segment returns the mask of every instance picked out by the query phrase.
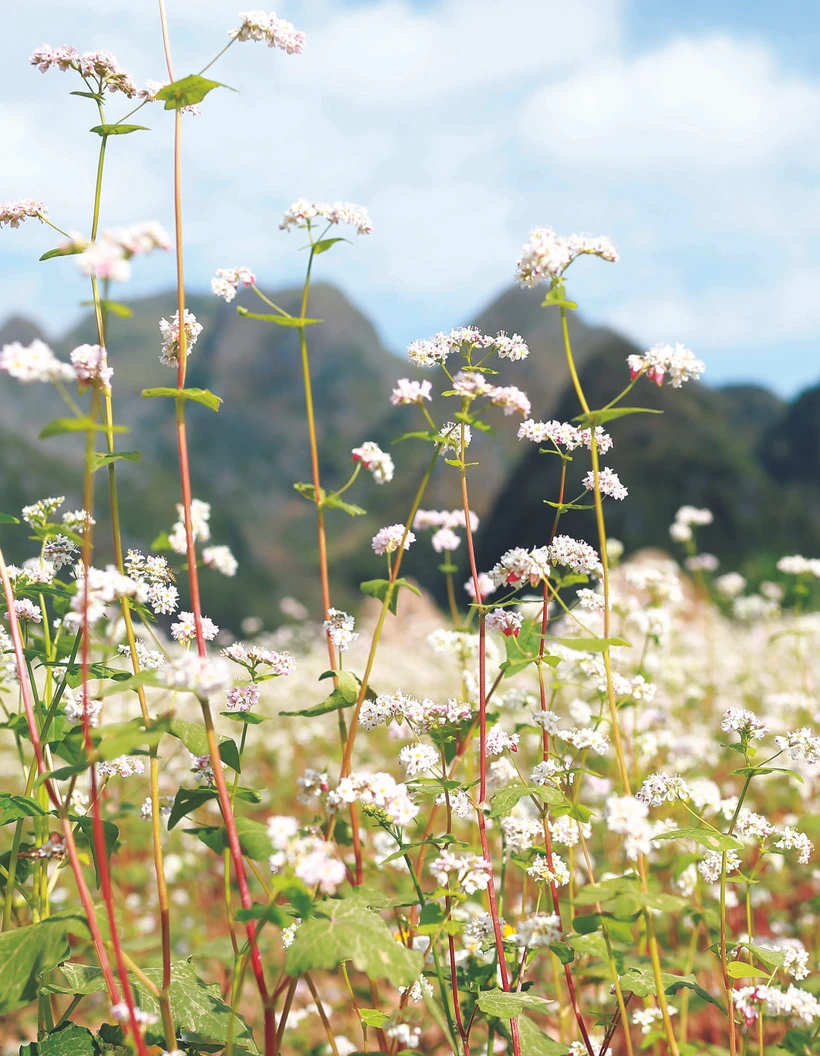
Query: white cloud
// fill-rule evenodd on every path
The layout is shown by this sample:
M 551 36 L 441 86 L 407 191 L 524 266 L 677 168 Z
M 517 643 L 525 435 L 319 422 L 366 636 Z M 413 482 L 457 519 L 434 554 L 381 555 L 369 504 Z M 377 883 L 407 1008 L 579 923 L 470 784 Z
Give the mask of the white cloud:
M 623 253 L 618 268 L 581 268 L 571 282 L 587 317 L 623 327 L 644 341 L 687 339 L 706 358 L 711 350 L 742 372 L 750 347 L 778 349 L 784 340 L 807 340 L 820 329 L 815 303 L 820 193 L 814 189 L 820 82 L 792 74 L 767 45 L 728 34 L 666 39 L 648 48 L 625 42 L 625 0 L 438 0 L 421 5 L 405 0 L 290 0 L 276 9 L 309 34 L 306 54 L 293 58 L 252 43 L 233 46 L 212 73 L 240 92 L 215 91 L 206 101 L 202 118 L 186 121 L 184 143 L 186 267 L 190 288 L 203 288 L 215 267 L 246 263 L 268 282 L 298 282 L 303 265 L 299 236 L 278 231 L 280 213 L 297 196 L 358 201 L 370 207 L 376 233 L 321 259 L 320 276 L 337 280 L 374 319 L 392 346 L 458 322 L 507 282 L 527 231 L 537 224 L 612 234 Z M 94 107 L 68 96 L 70 75 L 41 75 L 25 67 L 29 51 L 44 37 L 80 48 L 108 46 L 141 82 L 164 73 L 155 2 L 109 0 L 102 15 L 99 0 L 42 0 L 10 9 L 5 25 L 7 62 L 0 71 L 0 136 L 4 145 L 4 196 L 42 196 L 61 226 L 87 226 L 97 138 L 87 134 Z M 171 116 L 154 105 L 138 115 L 153 130 L 112 142 L 102 209 L 107 227 L 153 217 L 171 227 Z M 171 0 L 169 14 L 177 73 L 199 68 L 219 49 L 241 6 L 232 0 Z M 34 281 L 0 285 L 0 309 L 52 313 L 50 328 L 56 331 L 84 294 L 69 262 L 57 262 Z M 2 236 L 9 274 L 36 268 L 36 256 L 54 244 L 53 234 L 34 225 Z M 138 268 L 128 292 L 138 294 L 171 281 L 170 264 L 154 257 Z M 119 118 L 128 108 L 112 98 L 108 113 Z M 62 269 L 59 286 L 44 287 Z
M 777 165 L 789 160 L 785 154 L 799 148 L 806 164 L 806 147 L 816 159 L 815 133 L 820 117 L 820 85 L 784 73 L 763 45 L 722 36 L 678 40 L 633 60 L 621 57 L 602 64 L 591 63 L 565 79 L 545 86 L 527 104 L 521 119 L 522 136 L 533 149 L 569 165 L 584 165 L 594 158 L 609 167 L 646 174 L 648 170 L 662 170 L 674 177 L 675 169 L 723 171 L 763 165 Z

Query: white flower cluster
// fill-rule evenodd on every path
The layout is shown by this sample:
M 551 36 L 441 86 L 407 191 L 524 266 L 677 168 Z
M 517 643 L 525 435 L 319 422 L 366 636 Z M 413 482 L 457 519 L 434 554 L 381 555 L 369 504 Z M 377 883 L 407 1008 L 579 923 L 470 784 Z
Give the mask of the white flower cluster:
M 222 656 L 246 668 L 255 678 L 277 676 L 287 676 L 293 674 L 296 668 L 296 662 L 293 656 L 286 652 L 280 652 L 257 645 L 236 642 L 220 651 Z
M 725 732 L 734 732 L 747 739 L 762 740 L 769 729 L 765 723 L 749 710 L 741 707 L 731 707 L 724 712 L 720 725 L 721 730 Z
M 48 209 L 43 202 L 31 199 L 20 199 L 16 200 L 0 200 L 0 227 L 7 225 L 13 228 L 19 228 L 20 224 L 29 218 L 38 218 L 42 221 L 48 217 Z
M 179 363 L 180 337 L 179 313 L 177 310 L 169 321 L 163 318 L 158 322 L 162 340 L 162 352 L 160 356 L 160 362 L 169 367 L 177 367 Z M 192 350 L 203 330 L 203 326 L 197 320 L 194 314 L 186 308 L 184 312 L 184 331 L 186 350 L 186 358 L 191 355 Z
M 235 297 L 240 286 L 249 287 L 256 283 L 256 276 L 249 268 L 241 266 L 233 268 L 223 268 L 217 269 L 216 276 L 211 279 L 211 290 L 214 295 L 222 298 L 229 304 Z
M 428 339 L 418 339 L 408 346 L 407 353 L 409 360 L 418 366 L 431 367 L 443 364 L 454 351 L 464 353 L 465 349 L 480 348 L 492 349 L 502 358 L 507 358 L 514 362 L 527 358 L 529 350 L 523 338 L 519 335 L 515 334 L 510 337 L 502 330 L 494 337 L 482 334 L 476 327 L 458 327 L 448 333 L 440 332 Z
M 113 92 L 122 92 L 128 99 L 137 96 L 137 88 L 130 74 L 119 65 L 114 56 L 105 50 L 91 51 L 80 54 L 73 47 L 66 45 L 55 48 L 45 44 L 33 51 L 29 61 L 43 73 L 53 68 L 65 73 L 70 69 L 79 72 L 84 79 L 98 82 L 101 88 Z
M 496 587 L 508 585 L 517 588 L 527 583 L 533 587 L 549 577 L 550 572 L 549 559 L 549 547 L 538 547 L 528 550 L 520 547 L 516 547 L 504 553 L 489 573 L 490 578 Z
M 594 255 L 610 262 L 618 262 L 619 255 L 613 243 L 604 236 L 595 237 L 586 235 L 559 236 L 550 226 L 532 229 L 529 241 L 523 246 L 521 256 L 516 267 L 516 280 L 524 287 L 533 287 L 543 281 L 560 277 L 574 260 L 581 255 Z
M 809 727 L 802 727 L 783 736 L 777 736 L 773 739 L 780 749 L 787 752 L 792 760 L 803 760 L 809 763 L 815 763 L 820 762 L 820 736 L 814 735 Z
M 102 761 L 97 764 L 97 774 L 102 779 L 109 779 L 115 775 L 125 779 L 134 775 L 143 775 L 145 771 L 145 766 L 142 760 L 136 756 L 122 755 L 108 761 Z
M 414 533 L 408 530 L 404 524 L 395 524 L 383 528 L 373 537 L 371 545 L 376 554 L 381 555 L 393 553 L 403 545 L 403 550 L 409 550 L 411 544 L 415 541 L 416 537 Z
M 328 808 L 337 810 L 340 805 L 358 802 L 367 807 L 380 808 L 394 824 L 403 827 L 410 823 L 419 812 L 419 808 L 410 797 L 406 785 L 397 782 L 389 773 L 381 772 L 373 774 L 358 772 L 341 779 L 336 789 L 328 793 Z
M 346 652 L 359 637 L 358 633 L 354 631 L 355 623 L 354 617 L 341 610 L 330 608 L 327 613 L 328 618 L 324 622 L 323 627 L 335 648 L 340 652 Z
M 430 772 L 440 761 L 439 751 L 432 745 L 417 742 L 404 746 L 399 752 L 399 761 L 405 769 L 406 777 L 411 778 L 421 773 Z
M 429 401 L 432 399 L 431 392 L 432 386 L 429 380 L 418 381 L 402 378 L 397 381 L 396 386 L 392 391 L 390 399 L 391 404 L 395 406 L 401 405 L 422 404 L 425 400 Z
M 56 573 L 63 567 L 74 563 L 80 551 L 78 546 L 67 537 L 59 533 L 51 537 L 44 543 L 42 551 L 43 559 L 49 563 Z
M 549 558 L 551 563 L 569 567 L 576 573 L 599 575 L 601 571 L 601 565 L 598 553 L 593 547 L 581 540 L 577 540 L 565 535 L 557 535 L 548 548 Z
M 539 854 L 535 856 L 532 863 L 527 869 L 527 874 L 537 883 L 543 883 L 551 885 L 562 886 L 569 883 L 570 877 L 568 866 L 561 856 L 553 852 L 551 856 L 552 864 L 550 868 L 547 858 Z
M 768 985 L 742 987 L 735 990 L 733 996 L 735 1007 L 740 1010 L 748 1026 L 754 1025 L 760 1010 L 765 1009 L 766 1015 L 787 1017 L 801 1020 L 806 1023 L 813 1023 L 820 1015 L 820 1003 L 816 997 L 807 991 L 792 984 L 785 992 Z
M 776 566 L 778 570 L 786 574 L 793 575 L 810 575 L 816 578 L 820 578 L 820 558 L 806 558 L 801 555 L 789 555 L 779 559 Z
M 790 826 L 786 825 L 780 838 L 774 845 L 777 848 L 783 850 L 798 850 L 798 861 L 802 864 L 807 864 L 814 850 L 814 845 L 807 835 Z
M 129 548 L 124 564 L 128 574 L 134 581 L 145 583 L 147 590 L 147 600 L 156 614 L 171 614 L 176 611 L 179 594 L 173 583 L 173 575 L 165 557 L 151 555 L 145 556 L 138 550 Z
M 370 730 L 395 720 L 399 725 L 406 722 L 417 732 L 423 732 L 449 725 L 455 725 L 472 717 L 472 710 L 469 704 L 450 698 L 446 704 L 439 704 L 428 698 L 420 700 L 401 691 L 391 694 L 380 694 L 372 700 L 366 699 L 363 703 L 360 711 L 359 722 L 363 729 Z
M 234 577 L 238 568 L 238 562 L 229 547 L 223 544 L 204 548 L 202 552 L 202 558 L 205 565 L 227 577 Z
M 201 658 L 194 652 L 185 652 L 162 667 L 162 682 L 168 688 L 192 692 L 198 696 L 207 698 L 221 692 L 225 693 L 232 688 L 233 681 L 229 667 L 223 659 L 209 657 Z
M 710 525 L 714 519 L 712 512 L 707 509 L 686 505 L 679 508 L 676 513 L 674 521 L 669 530 L 671 538 L 677 542 L 687 542 L 693 538 L 692 528 Z
M 194 498 L 191 502 L 190 516 L 194 543 L 199 541 L 206 542 L 211 538 L 210 525 L 211 506 L 207 502 Z M 182 504 L 176 504 L 178 519 L 174 524 L 169 534 L 169 544 L 174 551 L 179 554 L 187 553 L 187 539 L 184 518 L 184 508 Z
M 510 734 L 496 726 L 491 729 L 487 732 L 485 744 L 486 755 L 489 757 L 499 756 L 505 751 L 517 752 L 520 738 L 518 733 Z
M 316 835 L 300 835 L 298 819 L 288 816 L 273 816 L 268 819 L 267 830 L 275 851 L 270 858 L 270 867 L 274 874 L 288 868 L 309 887 L 318 887 L 323 894 L 333 895 L 346 878 L 346 870 L 343 862 L 338 858 L 335 844 Z
M 533 948 L 550 946 L 562 939 L 562 931 L 560 918 L 555 914 L 537 913 L 519 923 L 514 940 L 519 947 Z
M 301 197 L 286 211 L 280 224 L 280 229 L 287 230 L 295 226 L 300 227 L 319 217 L 334 225 L 347 224 L 356 228 L 359 235 L 371 234 L 374 229 L 366 208 L 350 203 L 337 202 L 332 204 L 311 202 Z
M 26 347 L 20 342 L 13 342 L 2 347 L 0 351 L 0 371 L 4 371 L 22 383 L 75 381 L 77 377 L 76 371 L 73 366 L 58 359 L 50 348 L 41 339 L 35 339 Z
M 240 13 L 241 25 L 229 31 L 230 38 L 242 42 L 249 41 L 260 42 L 264 41 L 268 47 L 280 49 L 289 54 L 299 54 L 303 52 L 306 40 L 304 32 L 296 30 L 292 23 L 276 16 L 274 12 L 269 13 L 259 10 Z
M 66 617 L 66 623 L 76 628 L 82 625 L 87 610 L 88 625 L 92 625 L 104 616 L 107 606 L 124 597 L 134 600 L 137 604 L 145 604 L 148 600 L 148 585 L 140 580 L 136 581 L 118 571 L 115 566 L 110 565 L 103 569 L 89 567 L 86 571 L 81 565 L 76 568 L 77 592 L 71 600 L 71 611 Z
M 597 481 L 598 489 L 602 494 L 617 500 L 624 500 L 628 494 L 628 490 L 621 482 L 617 474 L 609 467 L 602 467 L 599 472 Z M 595 473 L 591 469 L 583 479 L 583 486 L 590 491 L 595 491 Z
M 461 890 L 466 894 L 470 895 L 487 889 L 491 878 L 491 864 L 484 858 L 476 854 L 457 855 L 446 848 L 438 858 L 430 863 L 430 872 L 440 887 L 448 887 L 453 890 Z
M 471 400 L 481 397 L 488 398 L 492 404 L 503 408 L 506 416 L 517 412 L 526 418 L 531 412 L 531 403 L 526 394 L 516 386 L 496 386 L 490 383 L 481 372 L 462 370 L 453 378 L 453 392 Z
M 690 350 L 679 343 L 673 346 L 666 344 L 658 344 L 643 354 L 632 354 L 627 357 L 630 375 L 634 379 L 644 372 L 649 380 L 661 386 L 666 378 L 674 388 L 680 388 L 684 382 L 692 379 L 698 380 L 706 368 L 702 360 L 696 358 Z
M 507 637 L 518 637 L 523 621 L 523 615 L 504 608 L 494 608 L 486 615 L 485 623 L 488 630 L 499 632 Z
M 381 449 L 377 442 L 367 441 L 359 447 L 352 449 L 352 458 L 354 462 L 360 462 L 365 469 L 370 471 L 376 484 L 380 485 L 392 481 L 394 474 L 394 463 L 392 457 Z
M 688 800 L 691 796 L 691 790 L 684 779 L 678 774 L 671 774 L 660 772 L 646 777 L 641 787 L 634 797 L 652 806 L 661 806 L 665 801 L 673 802 L 679 799 Z
M 171 624 L 171 635 L 179 644 L 188 645 L 196 639 L 196 620 L 193 612 L 179 611 L 178 616 L 178 622 Z M 202 636 L 205 641 L 212 641 L 219 632 L 219 628 L 209 617 L 202 615 L 200 619 L 200 624 Z
M 579 429 L 569 423 L 552 420 L 544 422 L 529 418 L 519 425 L 518 438 L 541 444 L 549 440 L 558 448 L 565 448 L 568 452 L 584 446 L 591 450 L 593 432 L 591 428 Z M 594 434 L 598 451 L 603 454 L 609 451 L 613 445 L 612 437 L 598 425 Z

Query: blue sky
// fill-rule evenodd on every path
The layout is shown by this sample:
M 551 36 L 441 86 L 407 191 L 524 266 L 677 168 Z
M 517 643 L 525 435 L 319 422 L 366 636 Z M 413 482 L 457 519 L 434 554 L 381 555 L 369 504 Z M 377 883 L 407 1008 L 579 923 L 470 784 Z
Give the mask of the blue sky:
M 643 344 L 684 341 L 705 361 L 712 382 L 758 380 L 789 395 L 820 375 L 820 136 L 820 6 L 809 2 L 606 0 L 369 0 L 291 0 L 276 10 L 308 33 L 306 54 L 291 57 L 256 44 L 234 45 L 212 73 L 240 92 L 214 92 L 185 127 L 185 209 L 188 282 L 202 290 L 217 267 L 247 264 L 269 286 L 298 281 L 304 264 L 299 236 L 277 230 L 282 210 L 297 197 L 359 201 L 370 209 L 376 232 L 321 258 L 320 275 L 339 283 L 376 324 L 389 347 L 399 350 L 414 338 L 469 321 L 509 281 L 521 246 L 533 226 L 611 235 L 623 255 L 616 267 L 583 260 L 572 278 L 572 291 L 587 319 L 615 326 Z M 7 10 L 0 78 L 0 133 L 6 154 L 0 196 L 42 198 L 61 227 L 83 231 L 88 226 L 97 139 L 86 131 L 96 120 L 91 103 L 69 96 L 73 74 L 40 74 L 26 64 L 32 48 L 43 42 L 109 48 L 140 83 L 164 74 L 156 5 L 149 0 L 39 0 Z M 111 141 L 103 220 L 108 227 L 154 218 L 171 228 L 171 117 L 155 106 L 140 112 L 151 131 Z M 0 314 L 25 311 L 55 334 L 74 318 L 87 289 L 69 259 L 37 264 L 39 254 L 54 244 L 53 233 L 31 224 L 0 237 Z M 167 0 L 178 76 L 199 68 L 220 48 L 241 6 L 224 0 Z M 138 260 L 123 298 L 165 288 L 173 281 L 170 258 Z M 129 108 L 113 100 L 107 109 L 114 120 Z

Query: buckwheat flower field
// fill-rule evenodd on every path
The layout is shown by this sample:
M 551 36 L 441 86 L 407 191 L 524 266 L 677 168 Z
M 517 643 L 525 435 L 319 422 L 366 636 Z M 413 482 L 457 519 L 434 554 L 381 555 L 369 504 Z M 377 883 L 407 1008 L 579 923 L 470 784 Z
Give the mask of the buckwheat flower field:
M 211 281 L 214 299 L 254 294 L 254 309 L 237 308 L 246 328 L 286 328 L 298 337 L 303 397 L 299 442 L 309 454 L 310 479 L 292 484 L 315 514 L 309 544 L 322 608 L 284 598 L 281 627 L 267 628 L 249 607 L 238 638 L 209 615 L 209 584 L 237 577 L 238 559 L 216 529 L 218 509 L 192 494 L 189 418 L 220 415 L 221 396 L 186 382 L 205 328 L 185 301 L 186 127 L 224 86 L 210 76 L 223 51 L 265 43 L 281 64 L 298 63 L 307 36 L 274 13 L 243 12 L 195 73 L 181 76 L 161 0 L 157 19 L 168 75 L 141 87 L 110 53 L 43 44 L 32 53 L 30 75 L 52 78 L 56 106 L 86 110 L 98 174 L 77 216 L 54 216 L 43 201 L 0 202 L 4 240 L 44 224 L 56 232 L 51 265 L 86 275 L 97 338 L 60 357 L 40 338 L 0 349 L 0 386 L 45 386 L 54 409 L 40 424 L 42 439 L 85 445 L 81 471 L 62 488 L 83 498 L 79 509 L 56 492 L 0 514 L 0 1045 L 14 1056 L 179 1056 L 183 1054 L 511 1056 L 764 1056 L 820 1053 L 820 877 L 813 844 L 820 830 L 819 557 L 783 553 L 771 578 L 751 586 L 739 572 L 722 572 L 698 541 L 721 514 L 692 504 L 684 489 L 664 549 L 630 554 L 606 527 L 610 511 L 630 505 L 629 486 L 607 462 L 630 415 L 656 429 L 652 393 L 698 385 L 708 365 L 681 343 L 660 343 L 622 360 L 620 383 L 599 407 L 588 396 L 572 350 L 573 278 L 581 260 L 619 288 L 618 250 L 609 239 L 533 226 L 507 272 L 558 325 L 576 409 L 571 421 L 551 420 L 519 386 L 516 371 L 542 351 L 519 335 L 463 326 L 413 340 L 381 400 L 401 415 L 401 435 L 373 440 L 363 420 L 344 484 L 329 488 L 311 384 L 312 288 L 328 253 L 362 253 L 379 217 L 358 204 L 297 199 L 278 221 L 282 254 L 301 250 L 305 279 L 297 312 L 277 306 L 249 261 L 226 259 Z M 108 337 L 119 285 L 161 253 L 176 255 L 177 295 L 174 315 L 156 320 L 155 345 L 139 353 L 167 367 L 167 384 L 141 392 L 175 429 L 179 502 L 138 546 L 121 513 L 118 473 L 140 459 L 118 421 L 119 350 Z M 102 209 L 110 154 L 128 149 L 144 107 L 162 108 L 175 131 L 168 158 L 176 229 L 150 222 L 119 229 Z M 507 434 L 539 455 L 557 491 L 533 474 L 527 487 L 543 501 L 513 547 L 480 564 L 482 458 L 473 452 Z M 424 452 L 408 504 L 395 503 L 359 559 L 370 570 L 354 612 L 341 609 L 333 538 L 404 473 L 407 448 Z M 433 551 L 442 594 L 419 588 L 412 562 L 420 550 Z M 429 497 L 441 479 L 458 499 L 443 510 Z M 569 512 L 590 526 L 583 540 L 567 530 Z

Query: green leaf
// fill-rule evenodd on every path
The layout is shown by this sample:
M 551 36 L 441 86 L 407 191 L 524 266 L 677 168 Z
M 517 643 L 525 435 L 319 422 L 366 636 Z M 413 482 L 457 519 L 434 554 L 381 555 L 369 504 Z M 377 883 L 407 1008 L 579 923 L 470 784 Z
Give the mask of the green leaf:
M 242 924 L 252 920 L 257 920 L 266 923 L 272 923 L 278 927 L 286 927 L 293 923 L 293 917 L 287 914 L 282 907 L 274 903 L 262 903 L 256 902 L 247 909 L 240 909 L 235 914 L 235 919 Z
M 210 755 L 206 731 L 204 726 L 178 719 L 171 719 L 168 728 L 168 732 L 179 739 L 192 755 L 199 756 Z M 217 737 L 221 760 L 237 772 L 241 772 L 241 765 L 237 745 L 231 738 L 223 735 Z
M 406 587 L 419 597 L 421 596 L 421 590 L 402 577 L 395 580 L 392 584 L 389 580 L 381 579 L 367 581 L 360 583 L 360 589 L 365 595 L 373 597 L 383 602 L 390 594 L 389 610 L 395 615 L 397 614 L 398 596 L 401 587 Z
M 192 1031 L 213 1042 L 223 1043 L 227 1040 L 233 1017 L 233 1035 L 235 1044 L 255 1056 L 259 1056 L 252 1032 L 242 1016 L 232 1011 L 222 998 L 218 983 L 207 984 L 197 976 L 189 960 L 172 962 L 169 994 L 173 1017 L 179 1030 Z M 99 968 L 73 962 L 61 965 L 61 971 L 68 981 L 70 994 L 87 994 L 105 991 L 105 984 Z M 155 995 L 138 979 L 131 975 L 131 984 L 140 1007 L 145 1011 L 160 1016 L 160 1007 Z M 158 988 L 162 988 L 162 968 L 146 968 L 143 974 Z
M 489 817 L 493 819 L 510 813 L 517 803 L 526 796 L 535 796 L 545 803 L 555 804 L 563 802 L 564 797 L 561 791 L 550 786 L 515 784 L 501 789 L 492 797 Z
M 130 124 L 102 124 L 92 127 L 89 131 L 97 134 L 103 137 L 107 137 L 113 135 L 125 135 L 140 130 L 150 130 L 145 126 Z
M 167 732 L 167 726 L 163 724 L 158 724 L 144 728 L 142 719 L 137 719 L 129 722 L 104 728 L 111 731 L 108 735 L 103 737 L 97 746 L 96 753 L 100 760 L 112 760 L 121 755 L 128 754 L 137 749 L 151 748 L 156 746 L 162 738 L 163 733 Z M 122 681 L 119 685 L 126 684 Z
M 418 951 L 408 949 L 396 940 L 384 920 L 360 904 L 346 900 L 331 900 L 315 906 L 316 916 L 305 922 L 298 930 L 294 941 L 287 951 L 285 965 L 286 973 L 294 977 L 311 970 L 332 969 L 344 960 L 352 960 L 355 967 L 373 979 L 385 978 L 393 985 L 410 986 L 422 971 L 424 956 Z
M 607 949 L 604 937 L 596 932 L 588 934 L 572 935 L 567 938 L 567 942 L 576 953 L 581 956 L 588 955 L 603 960 L 607 958 Z
M 771 973 L 758 968 L 746 962 L 738 960 L 732 960 L 727 965 L 727 974 L 732 978 L 738 979 L 747 978 L 768 978 Z
M 340 242 L 345 242 L 352 244 L 351 240 L 341 237 L 335 237 L 321 240 L 313 244 L 312 249 L 314 256 L 325 252 L 332 248 L 333 245 Z
M 379 1009 L 365 1008 L 359 1008 L 359 1014 L 361 1021 L 367 1025 L 378 1028 L 383 1026 L 388 1022 L 390 1017 Z
M 782 967 L 785 963 L 785 950 L 781 949 L 771 949 L 767 947 L 751 943 L 745 943 L 746 948 L 756 957 L 771 968 Z
M 214 411 L 218 411 L 222 399 L 206 389 L 196 388 L 186 388 L 182 389 L 166 387 L 143 389 L 142 394 L 143 398 L 166 397 L 193 401 L 203 405 Z
M 577 309 L 577 303 L 566 299 L 564 285 L 558 285 L 549 291 L 542 302 L 542 307 L 551 306 L 556 306 L 567 310 L 573 310 Z
M 0 826 L 29 817 L 37 817 L 45 815 L 46 811 L 32 798 L 24 795 L 12 795 L 6 792 L 0 792 Z
M 99 303 L 102 311 L 124 318 L 131 318 L 134 314 L 133 309 L 124 304 L 106 299 L 102 299 Z M 80 301 L 81 306 L 88 307 L 93 307 L 96 303 L 91 299 L 90 301 Z
M 352 516 L 358 516 L 366 514 L 367 511 L 358 505 L 349 503 L 341 499 L 338 495 L 330 494 L 323 499 L 321 505 L 326 508 L 335 508 L 340 509 Z
M 20 519 L 9 514 L 4 513 L 0 513 L 0 524 L 20 524 Z
M 281 715 L 290 716 L 314 717 L 350 706 L 357 701 L 360 689 L 360 684 L 358 680 L 351 672 L 338 672 L 338 684 L 325 701 L 308 709 L 280 712 Z
M 21 1046 L 19 1056 L 98 1056 L 102 1051 L 97 1041 L 88 1029 L 72 1022 L 65 1022 L 55 1030 L 44 1036 L 41 1040 Z
M 577 421 L 588 426 L 593 424 L 598 425 L 629 415 L 640 413 L 663 414 L 662 410 L 658 409 L 638 407 L 621 407 L 594 411 L 577 416 L 573 421 Z
M 581 651 L 596 652 L 603 652 L 607 647 L 616 646 L 631 647 L 631 643 L 621 638 L 614 637 L 606 638 L 587 637 L 583 638 L 556 638 L 548 637 L 544 639 L 549 643 L 559 644 L 565 647 Z
M 68 958 L 71 949 L 67 937 L 69 933 L 84 937 L 88 936 L 88 927 L 83 917 L 78 913 L 67 912 L 55 914 L 36 924 L 19 927 L 0 934 L 0 1015 L 5 1015 L 36 1000 L 42 973 L 49 971 Z
M 218 87 L 225 87 L 231 89 L 225 84 L 205 78 L 200 75 L 192 74 L 175 81 L 159 90 L 156 94 L 155 99 L 165 101 L 165 110 L 177 110 L 200 103 L 208 93 Z
M 725 1015 L 727 1015 L 727 1011 L 723 1003 L 702 987 L 696 982 L 692 976 L 680 977 L 670 976 L 664 973 L 663 980 L 666 985 L 665 995 L 674 997 L 680 989 L 684 988 L 692 990 L 703 1000 L 719 1009 Z
M 130 430 L 125 425 L 113 425 L 110 429 L 102 423 L 93 421 L 90 417 L 83 416 L 76 418 L 62 418 L 54 419 L 41 430 L 39 438 L 44 439 L 63 434 L 86 432 L 103 432 L 126 433 Z
M 237 313 L 244 317 L 273 323 L 276 325 L 291 328 L 301 328 L 310 325 L 314 325 L 324 320 L 313 318 L 295 317 L 287 315 L 256 313 L 251 312 L 241 307 L 237 307 Z
M 679 829 L 653 836 L 652 840 L 691 839 L 708 850 L 719 851 L 739 850 L 743 848 L 743 843 L 734 837 L 714 830 L 693 826 Z
M 570 1050 L 567 1045 L 557 1042 L 546 1034 L 530 1019 L 525 1014 L 518 1017 L 518 1025 L 521 1042 L 522 1053 L 526 1056 L 568 1056 Z M 499 1030 L 506 1038 L 510 1040 L 510 1028 L 503 1020 L 499 1025 Z
M 480 992 L 477 1002 L 479 1009 L 487 1015 L 496 1018 L 509 1020 L 517 1016 L 526 1008 L 534 1009 L 546 1013 L 555 1007 L 555 1002 L 523 992 L 507 992 L 495 987 L 495 989 Z
M 784 773 L 797 778 L 802 784 L 804 779 L 798 772 L 787 768 L 756 766 L 738 768 L 730 772 L 733 775 L 753 776 L 765 775 L 776 772 Z M 753 751 L 749 748 L 751 755 Z
M 87 843 L 95 865 L 96 883 L 97 888 L 101 887 L 100 864 L 98 860 L 93 830 L 93 817 L 86 816 L 69 815 L 70 819 Z M 106 858 L 109 863 L 112 855 L 118 845 L 119 829 L 117 825 L 105 819 L 102 823 L 104 836 Z
M 575 950 L 563 942 L 550 943 L 550 949 L 558 958 L 562 964 L 566 964 L 570 963 L 574 960 L 575 954 Z
M 72 243 L 53 249 L 44 253 L 39 259 L 39 262 L 58 257 L 70 255 L 77 255 L 85 251 L 87 245 L 83 243 Z
M 142 457 L 140 452 L 136 451 L 126 452 L 106 453 L 94 452 L 91 457 L 90 465 L 90 469 L 92 473 L 119 460 L 126 460 L 132 462 L 140 462 Z
M 180 820 L 207 802 L 218 799 L 218 793 L 215 788 L 203 787 L 196 788 L 180 788 L 177 793 L 168 820 L 168 830 L 173 829 Z M 236 788 L 235 797 L 242 801 L 257 804 L 261 802 L 261 795 L 254 790 L 241 787 Z

